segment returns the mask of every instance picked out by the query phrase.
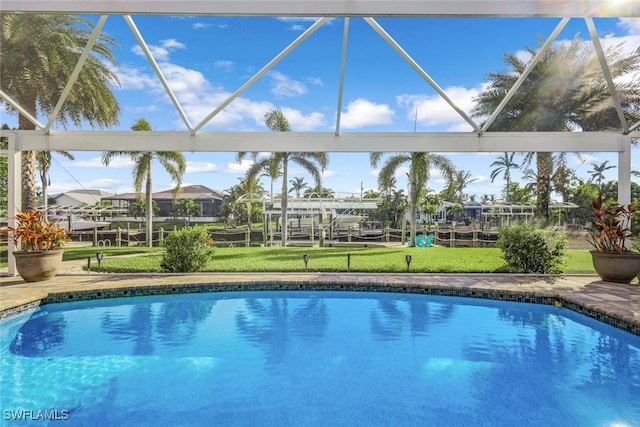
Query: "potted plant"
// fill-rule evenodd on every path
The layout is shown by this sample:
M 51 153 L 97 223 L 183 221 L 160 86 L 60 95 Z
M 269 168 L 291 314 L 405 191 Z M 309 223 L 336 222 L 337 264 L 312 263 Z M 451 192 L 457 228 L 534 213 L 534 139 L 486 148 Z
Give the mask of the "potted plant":
M 602 197 L 600 196 L 591 203 L 594 211 L 591 227 L 591 232 L 588 237 L 589 243 L 596 249 L 591 251 L 594 268 L 602 280 L 623 283 L 630 283 L 640 272 L 640 252 L 630 249 L 627 240 L 631 235 L 631 217 L 636 214 L 637 209 L 633 203 L 628 205 L 613 205 L 607 208 L 603 207 Z
M 54 277 L 62 261 L 63 247 L 69 240 L 66 234 L 66 230 L 62 228 L 55 222 L 47 221 L 46 212 L 31 212 L 23 211 L 16 215 L 17 226 L 9 229 L 11 237 L 18 250 L 13 252 L 18 273 L 26 282 L 31 282 L 47 280 Z

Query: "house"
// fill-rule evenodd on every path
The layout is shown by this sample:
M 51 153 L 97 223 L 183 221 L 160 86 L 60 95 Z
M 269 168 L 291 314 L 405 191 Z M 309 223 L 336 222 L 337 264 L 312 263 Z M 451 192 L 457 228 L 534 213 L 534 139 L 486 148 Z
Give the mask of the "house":
M 98 204 L 103 198 L 111 196 L 113 194 L 97 189 L 80 189 L 61 193 L 49 197 L 51 201 L 50 205 L 61 206 L 82 206 Z
M 200 211 L 195 220 L 199 218 L 202 220 L 213 221 L 219 220 L 223 196 L 221 192 L 214 190 L 202 185 L 183 186 L 178 194 L 174 194 L 174 190 L 168 190 L 152 193 L 152 198 L 156 203 L 159 210 L 158 217 L 173 217 L 175 203 L 183 199 L 192 199 L 200 207 Z M 124 193 L 101 198 L 104 201 L 110 202 L 114 207 L 125 209 L 133 216 L 135 206 L 139 200 L 135 193 Z

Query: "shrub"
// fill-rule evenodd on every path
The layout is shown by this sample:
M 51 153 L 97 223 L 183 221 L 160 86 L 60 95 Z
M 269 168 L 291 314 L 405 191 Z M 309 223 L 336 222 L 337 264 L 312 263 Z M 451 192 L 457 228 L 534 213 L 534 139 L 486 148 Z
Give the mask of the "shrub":
M 196 226 L 194 227 L 187 227 L 174 231 L 167 236 L 164 244 L 165 248 L 165 252 L 161 262 L 161 266 L 164 271 L 173 272 L 191 272 L 202 271 L 214 254 L 214 249 L 207 230 L 204 226 Z
M 535 273 L 544 274 L 561 272 L 565 246 L 566 246 L 566 236 L 565 232 L 555 234 L 549 229 L 544 230 L 538 229 L 532 225 L 523 224 L 513 227 L 500 229 L 497 246 L 502 252 L 503 257 L 511 271 L 521 273 Z

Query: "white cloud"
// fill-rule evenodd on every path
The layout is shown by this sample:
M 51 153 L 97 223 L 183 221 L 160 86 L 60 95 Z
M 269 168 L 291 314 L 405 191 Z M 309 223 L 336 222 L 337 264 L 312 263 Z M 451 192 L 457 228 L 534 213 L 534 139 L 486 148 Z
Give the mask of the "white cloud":
M 205 29 L 211 27 L 211 24 L 209 24 L 202 22 L 197 22 L 192 25 L 194 29 Z
M 618 24 L 618 26 L 626 31 L 630 35 L 640 35 L 640 18 L 620 18 Z
M 193 162 L 187 161 L 185 173 L 190 173 L 213 172 L 217 172 L 218 168 L 216 164 L 209 162 Z
M 246 172 L 249 168 L 254 162 L 251 160 L 243 160 L 239 163 L 228 163 L 227 165 L 227 169 L 225 169 L 224 173 L 241 174 L 246 173 Z
M 154 91 L 162 90 L 162 87 L 155 75 L 147 74 L 140 68 L 125 66 L 120 66 L 117 71 L 120 82 L 120 89 L 125 90 L 143 90 L 150 89 Z
M 346 129 L 350 129 L 373 125 L 380 125 L 391 124 L 394 112 L 387 104 L 377 104 L 362 98 L 360 98 L 348 104 L 346 110 L 342 113 L 341 122 L 341 126 Z
M 179 101 L 192 124 L 197 125 L 231 94 L 222 87 L 212 85 L 201 72 L 171 63 L 168 54 L 172 49 L 183 47 L 183 44 L 172 39 L 163 42 L 163 46 L 168 52 L 158 63 L 170 87 Z M 252 121 L 257 128 L 264 129 L 264 114 L 276 107 L 272 103 L 265 101 L 253 101 L 247 98 L 239 97 L 227 106 L 205 125 L 203 129 L 222 128 L 230 130 L 256 130 L 247 125 L 246 120 Z M 155 94 L 160 102 L 168 105 L 169 99 L 155 75 L 143 72 L 140 68 L 123 67 L 118 71 L 122 89 L 145 90 Z M 298 131 L 311 130 L 325 125 L 325 118 L 322 113 L 314 112 L 305 115 L 298 110 L 282 108 L 293 128 Z M 306 93 L 306 86 L 302 83 L 289 78 L 281 73 L 269 73 L 276 83 L 274 91 L 284 96 L 293 96 Z M 179 118 L 174 122 L 161 125 L 164 129 L 184 129 L 185 125 Z M 230 67 L 236 64 L 230 61 L 222 60 L 215 63 L 217 67 Z M 319 83 L 313 79 L 314 84 Z
M 304 79 L 306 80 L 306 81 L 315 86 L 323 87 L 324 86 L 324 82 L 319 78 L 317 77 L 308 77 Z
M 120 181 L 112 179 L 104 179 L 83 180 L 80 184 L 76 181 L 66 181 L 54 180 L 48 188 L 48 194 L 54 194 L 76 190 L 81 189 L 97 189 L 113 193 L 117 193 L 118 187 L 122 185 Z
M 325 126 L 326 123 L 324 114 L 315 112 L 305 115 L 298 110 L 287 108 L 282 108 L 282 111 L 289 122 L 293 131 L 308 131 Z
M 418 95 L 404 94 L 396 97 L 398 105 L 407 110 L 407 119 L 415 119 L 417 114 L 417 123 L 421 125 L 430 126 L 448 126 L 450 131 L 467 131 L 471 130 L 471 126 L 438 94 L 432 95 Z M 468 115 L 473 107 L 473 98 L 479 95 L 482 89 L 481 87 L 471 88 L 456 86 L 445 88 L 444 90 L 448 97 L 452 99 L 454 103 Z
M 174 39 L 165 39 L 167 40 L 162 40 L 160 45 L 154 45 L 148 44 L 149 50 L 156 61 L 167 61 L 171 52 L 178 49 L 183 49 L 187 47 L 184 44 Z M 139 45 L 135 45 L 132 49 L 132 52 L 140 56 L 144 56 L 144 53 L 142 49 Z
M 326 170 L 321 174 L 322 178 L 328 178 L 337 176 L 337 172 L 334 170 Z
M 214 62 L 214 67 L 226 71 L 231 71 L 234 67 L 234 62 L 233 62 L 229 60 L 219 60 Z
M 308 90 L 302 82 L 294 80 L 283 74 L 276 71 L 268 72 L 268 76 L 273 80 L 273 85 L 271 92 L 278 97 L 290 97 L 299 96 L 305 94 Z
M 107 167 L 101 163 L 101 157 L 93 157 L 86 160 L 77 160 L 66 162 L 64 166 L 68 167 L 96 168 L 102 168 Z M 108 167 L 118 169 L 129 168 L 133 167 L 134 164 L 129 157 L 114 157 L 111 161 Z

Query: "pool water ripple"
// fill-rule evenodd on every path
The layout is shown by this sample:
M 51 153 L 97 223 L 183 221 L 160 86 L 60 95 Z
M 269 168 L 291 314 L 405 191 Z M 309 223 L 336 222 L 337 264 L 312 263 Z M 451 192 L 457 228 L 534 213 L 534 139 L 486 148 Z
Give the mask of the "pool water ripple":
M 374 293 L 267 291 L 145 297 L 47 305 L 35 311 L 2 321 L 0 341 L 3 425 L 47 425 L 47 421 L 8 421 L 7 410 L 76 409 L 65 422 L 64 426 L 227 425 L 304 426 L 353 425 L 596 426 L 640 426 L 640 338 L 558 307 L 406 294 Z

